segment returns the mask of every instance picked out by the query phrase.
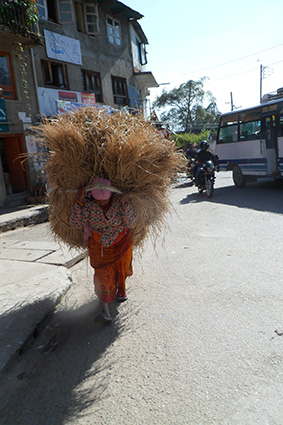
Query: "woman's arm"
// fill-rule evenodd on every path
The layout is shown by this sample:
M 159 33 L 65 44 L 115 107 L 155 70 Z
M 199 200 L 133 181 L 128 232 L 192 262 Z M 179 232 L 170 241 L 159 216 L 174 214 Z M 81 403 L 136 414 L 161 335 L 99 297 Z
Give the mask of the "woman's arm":
M 75 205 L 74 206 L 72 213 L 70 217 L 70 223 L 71 227 L 78 228 L 83 228 L 86 220 L 88 219 L 88 211 L 87 207 L 84 203 L 85 192 L 84 188 L 79 188 L 78 191 L 77 200 Z
M 136 215 L 133 208 L 129 202 L 128 200 L 129 196 L 129 194 L 122 194 L 120 199 L 121 207 L 121 211 L 124 227 L 128 229 L 132 229 L 135 227 L 136 223 Z

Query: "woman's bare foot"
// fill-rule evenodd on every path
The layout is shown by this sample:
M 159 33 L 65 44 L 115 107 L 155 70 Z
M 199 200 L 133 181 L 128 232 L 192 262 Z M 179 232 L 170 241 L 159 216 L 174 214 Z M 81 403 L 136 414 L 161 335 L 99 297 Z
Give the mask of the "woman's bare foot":
M 112 321 L 112 317 L 110 313 L 108 303 L 102 300 L 100 300 L 100 304 L 102 312 L 102 316 L 103 320 L 107 322 L 111 322 Z

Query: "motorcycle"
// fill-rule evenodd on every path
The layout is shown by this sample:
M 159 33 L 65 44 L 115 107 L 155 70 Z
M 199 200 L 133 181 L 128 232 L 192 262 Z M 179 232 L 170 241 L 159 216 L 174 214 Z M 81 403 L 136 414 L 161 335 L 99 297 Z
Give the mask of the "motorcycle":
M 215 172 L 216 168 L 213 162 L 214 161 L 209 160 L 201 164 L 201 167 L 198 176 L 197 181 L 196 179 L 195 184 L 198 188 L 198 192 L 201 193 L 205 190 L 208 197 L 212 197 L 214 189 L 215 177 Z M 217 171 L 219 171 L 218 169 L 217 167 Z
M 187 177 L 191 179 L 193 182 L 195 172 L 196 160 L 196 158 L 192 158 L 194 157 L 188 159 L 187 170 Z

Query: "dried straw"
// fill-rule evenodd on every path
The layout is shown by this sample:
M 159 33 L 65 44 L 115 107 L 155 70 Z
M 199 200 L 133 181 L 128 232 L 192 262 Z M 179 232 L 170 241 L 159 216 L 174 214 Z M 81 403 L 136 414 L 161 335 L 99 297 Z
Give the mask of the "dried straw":
M 70 228 L 69 219 L 76 200 L 76 193 L 71 193 L 67 191 L 91 184 L 94 176 L 105 177 L 111 180 L 113 186 L 122 191 L 130 193 L 130 201 L 134 208 L 137 216 L 137 222 L 134 232 L 134 246 L 141 248 L 148 236 L 155 238 L 165 223 L 166 212 L 170 211 L 169 188 L 178 171 L 182 171 L 186 163 L 185 158 L 181 152 L 177 150 L 173 141 L 165 139 L 153 125 L 141 116 L 119 113 L 109 115 L 104 110 L 91 107 L 81 108 L 75 112 L 60 116 L 54 121 L 50 122 L 46 120 L 39 126 L 38 141 L 42 143 L 47 147 L 49 152 L 48 159 L 45 169 L 48 183 L 52 190 L 49 195 L 50 209 L 50 222 L 53 233 L 60 239 L 74 247 L 82 247 L 83 231 Z

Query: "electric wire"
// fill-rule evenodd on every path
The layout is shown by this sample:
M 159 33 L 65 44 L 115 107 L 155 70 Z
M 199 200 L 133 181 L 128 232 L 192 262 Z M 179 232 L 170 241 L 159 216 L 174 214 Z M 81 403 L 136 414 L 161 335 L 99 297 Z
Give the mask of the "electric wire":
M 240 58 L 235 59 L 231 61 L 225 62 L 221 64 L 215 65 L 209 67 L 183 74 L 181 75 L 183 76 L 200 72 L 215 68 L 220 68 L 218 67 L 224 66 L 229 64 L 234 63 L 238 61 L 243 60 L 248 58 L 273 49 L 283 46 L 283 43 L 277 45 L 264 50 L 259 51 L 249 55 L 244 56 Z
M 190 75 L 195 73 L 204 71 L 216 68 L 219 68 L 226 65 L 237 62 L 238 61 L 243 60 L 248 58 L 277 48 L 283 46 L 283 42 L 279 44 L 271 47 L 242 57 L 237 59 L 220 64 L 201 69 L 197 71 L 193 71 L 188 73 L 182 74 L 180 75 L 183 76 Z M 217 78 L 209 77 L 210 82 L 211 81 L 217 81 L 230 78 L 233 77 L 247 73 L 257 71 L 257 68 L 253 68 L 245 71 L 237 72 L 239 73 L 232 74 Z M 266 67 L 268 67 L 277 64 L 282 63 L 283 61 L 279 61 L 272 63 L 265 66 Z M 177 80 L 177 76 L 174 80 L 172 81 Z

